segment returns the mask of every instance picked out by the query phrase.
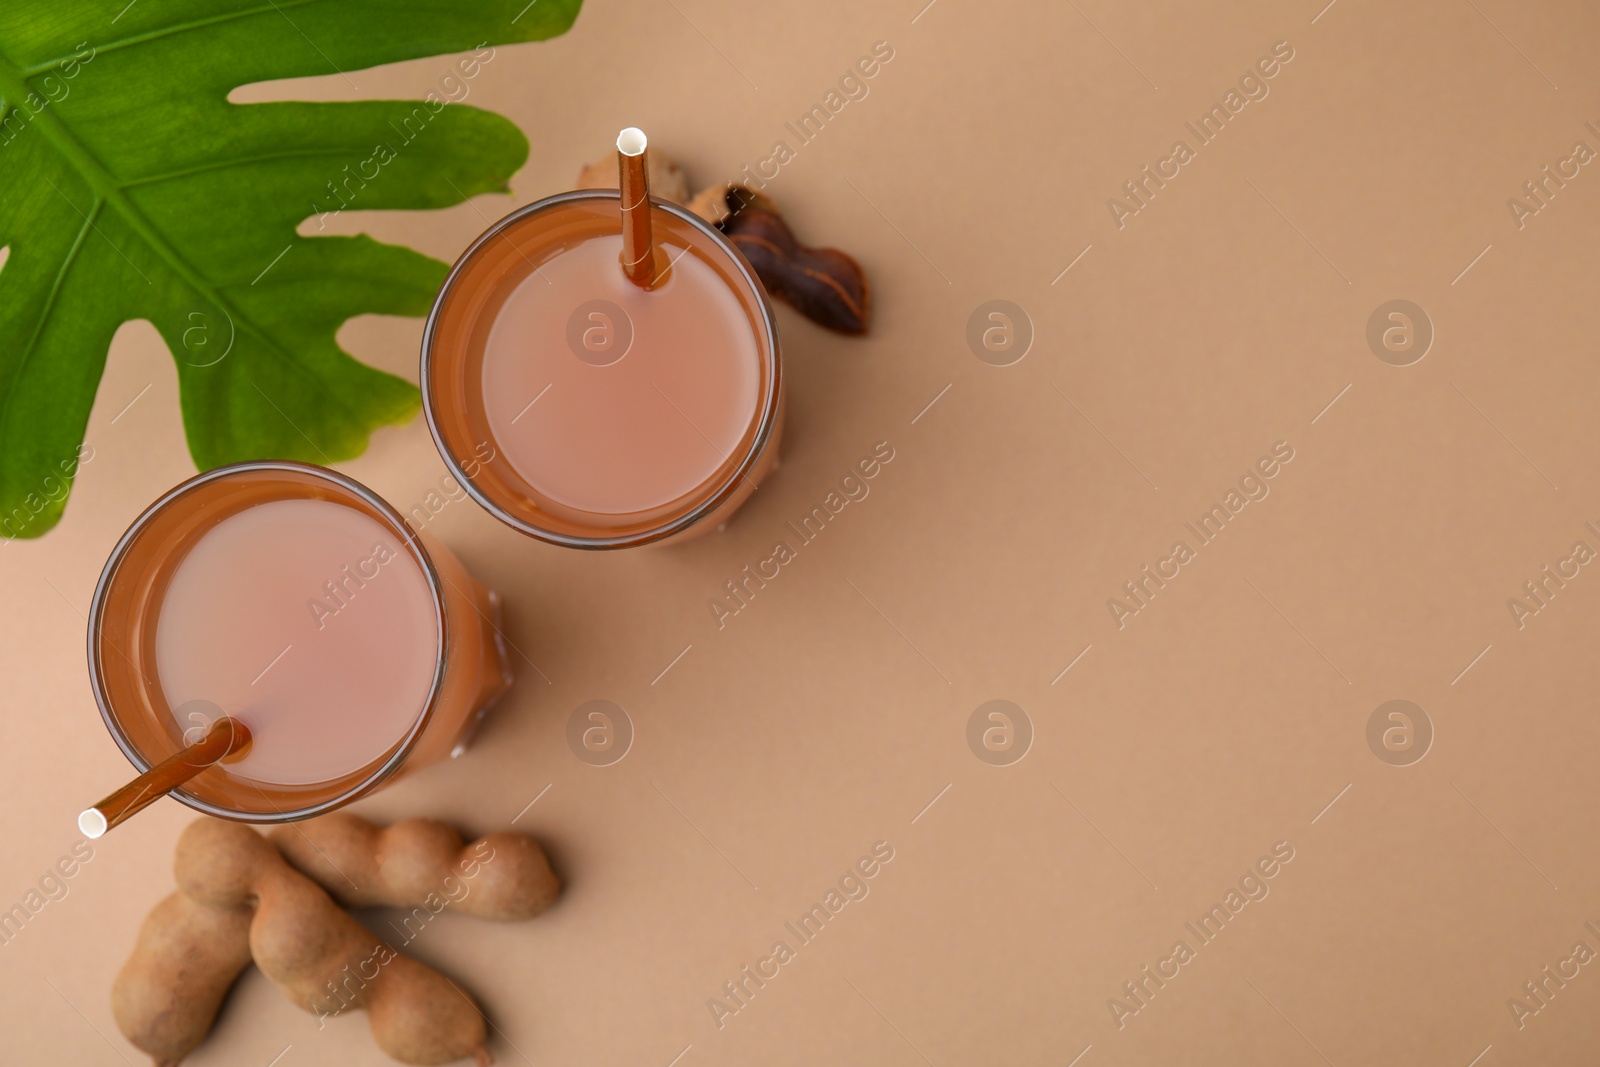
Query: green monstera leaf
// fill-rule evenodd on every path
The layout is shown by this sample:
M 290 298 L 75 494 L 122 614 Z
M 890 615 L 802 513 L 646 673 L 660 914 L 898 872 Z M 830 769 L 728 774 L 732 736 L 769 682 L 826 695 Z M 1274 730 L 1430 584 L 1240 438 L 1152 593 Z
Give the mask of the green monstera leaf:
M 359 454 L 374 428 L 411 419 L 420 401 L 411 384 L 358 362 L 337 346 L 334 331 L 356 314 L 424 315 L 447 271 L 445 263 L 364 237 L 297 236 L 298 224 L 341 210 L 441 208 L 495 190 L 527 159 L 528 143 L 508 119 L 459 103 L 497 44 L 546 39 L 570 28 L 582 0 L 133 0 L 6 0 L 0 7 L 0 287 L 0 536 L 38 536 L 60 519 L 112 335 L 124 321 L 153 322 L 176 357 L 186 438 L 199 468 L 266 456 L 329 463 Z M 231 104 L 228 92 L 251 82 L 341 72 L 443 53 L 470 53 L 442 66 L 439 88 L 421 101 Z

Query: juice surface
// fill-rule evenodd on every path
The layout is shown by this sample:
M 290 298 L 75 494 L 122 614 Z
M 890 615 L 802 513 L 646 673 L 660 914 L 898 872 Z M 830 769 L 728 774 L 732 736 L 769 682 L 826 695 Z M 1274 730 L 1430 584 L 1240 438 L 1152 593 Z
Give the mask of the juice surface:
M 240 719 L 252 730 L 253 744 L 244 759 L 226 764 L 231 775 L 287 785 L 322 782 L 358 770 L 382 756 L 415 722 L 426 704 L 437 663 L 436 608 L 423 570 L 392 531 L 361 511 L 326 500 L 277 500 L 246 508 L 207 531 L 178 563 L 157 612 L 155 645 L 158 685 L 183 730 L 205 725 L 189 712 L 208 713 L 206 703 Z
M 495 445 L 536 494 L 561 507 L 597 516 L 623 516 L 662 507 L 704 486 L 735 450 L 757 414 L 761 371 L 756 336 L 734 292 L 714 270 L 658 228 L 657 241 L 673 264 L 669 278 L 648 291 L 629 283 L 620 266 L 621 235 L 595 235 L 548 257 L 519 281 L 500 306 L 483 348 L 481 377 L 484 407 Z M 574 351 L 573 337 L 590 339 L 600 351 Z M 607 347 L 625 339 L 625 354 Z

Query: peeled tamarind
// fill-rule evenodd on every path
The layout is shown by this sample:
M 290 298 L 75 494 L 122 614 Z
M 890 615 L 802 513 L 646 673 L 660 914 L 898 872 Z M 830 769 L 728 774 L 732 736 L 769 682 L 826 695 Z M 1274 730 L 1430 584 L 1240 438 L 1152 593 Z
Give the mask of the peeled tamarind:
M 539 846 L 528 836 L 512 832 L 496 832 L 465 845 L 460 834 L 445 823 L 429 819 L 407 819 L 383 829 L 356 815 L 338 812 L 273 831 L 272 839 L 288 862 L 347 907 L 434 907 L 447 901 L 453 911 L 494 920 L 525 920 L 547 909 L 559 893 L 560 883 Z
M 243 908 L 251 912 L 248 933 L 249 950 L 260 970 L 297 1005 L 320 1016 L 336 1015 L 349 1008 L 365 1008 L 376 1043 L 393 1058 L 409 1064 L 436 1065 L 473 1055 L 481 1066 L 490 1063 L 484 1018 L 477 1004 L 445 976 L 395 951 L 342 909 L 318 885 L 291 867 L 271 842 L 248 826 L 207 818 L 192 823 L 179 838 L 174 864 L 180 890 L 197 904 L 222 910 Z
M 112 1011 L 118 1027 L 131 1043 L 151 1056 L 157 1067 L 173 1067 L 206 1038 L 227 993 L 251 959 L 249 934 L 252 912 L 247 906 L 213 907 L 198 903 L 179 891 L 162 900 L 142 923 L 134 951 L 112 985 Z

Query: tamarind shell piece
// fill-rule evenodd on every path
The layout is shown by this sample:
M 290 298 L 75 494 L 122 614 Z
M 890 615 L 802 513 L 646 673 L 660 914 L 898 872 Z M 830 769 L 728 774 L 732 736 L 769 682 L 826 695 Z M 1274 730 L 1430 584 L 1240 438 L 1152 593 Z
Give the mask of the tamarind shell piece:
M 719 229 L 730 213 L 729 202 L 729 186 L 710 186 L 700 191 L 685 205 L 688 210 Z
M 681 167 L 653 146 L 647 154 L 648 182 L 652 196 L 681 206 L 687 203 L 689 198 L 687 177 Z M 578 176 L 576 189 L 619 189 L 620 181 L 616 152 L 612 151 L 582 168 Z
M 353 918 L 317 884 L 289 865 L 272 842 L 246 825 L 205 818 L 192 823 L 180 837 L 174 859 L 179 888 L 194 901 L 216 907 L 244 907 L 253 911 L 249 927 L 250 952 L 262 973 L 297 1005 L 322 1017 L 365 1008 L 376 1044 L 389 1056 L 408 1064 L 437 1065 L 470 1056 L 487 1063 L 486 1022 L 478 1004 L 444 975 L 399 953 Z
M 133 952 L 113 983 L 111 997 L 113 1015 L 119 1029 L 131 1043 L 151 1056 L 157 1067 L 174 1067 L 208 1036 L 225 997 L 251 959 L 249 932 L 252 912 L 246 907 L 213 908 L 199 903 L 178 891 L 158 903 L 141 925 Z
M 842 333 L 857 335 L 867 332 L 870 315 L 871 289 L 864 271 L 851 256 L 834 248 L 811 248 L 799 242 L 771 199 L 744 186 L 732 185 L 722 195 L 727 212 L 717 225 L 743 255 L 769 292 L 817 324 Z
M 338 812 L 273 831 L 272 839 L 288 862 L 347 907 L 428 907 L 435 912 L 445 901 L 452 910 L 477 917 L 502 921 L 524 920 L 545 911 L 558 896 L 561 884 L 540 847 L 530 837 L 512 832 L 496 832 L 464 846 L 461 835 L 449 825 L 432 819 L 408 819 L 383 828 L 351 813 Z

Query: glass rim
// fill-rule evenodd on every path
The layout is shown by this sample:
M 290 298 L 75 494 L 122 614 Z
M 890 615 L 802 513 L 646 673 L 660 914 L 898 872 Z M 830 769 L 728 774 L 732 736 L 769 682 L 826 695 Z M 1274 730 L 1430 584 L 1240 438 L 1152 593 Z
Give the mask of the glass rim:
M 101 664 L 100 646 L 105 604 L 126 555 L 148 524 L 177 500 L 200 487 L 247 473 L 276 471 L 307 475 L 349 492 L 373 507 L 402 539 L 421 568 L 428 586 L 435 612 L 436 660 L 433 678 L 421 712 L 394 752 L 368 775 L 335 797 L 312 805 L 267 813 L 245 812 L 198 798 L 181 785 L 168 794 L 189 807 L 215 817 L 248 823 L 275 824 L 299 821 L 332 811 L 373 790 L 403 765 L 434 715 L 444 682 L 449 640 L 441 576 L 418 536 L 399 511 L 368 487 L 346 475 L 326 467 L 289 460 L 259 460 L 230 464 L 203 471 L 170 489 L 142 511 L 114 546 L 95 586 L 87 619 L 87 647 L 90 684 L 104 724 L 125 756 L 141 774 L 154 765 L 128 738 L 114 711 Z
M 688 510 L 635 533 L 591 536 L 569 535 L 541 527 L 513 514 L 489 497 L 466 473 L 463 465 L 446 444 L 435 416 L 432 377 L 435 339 L 442 310 L 468 264 L 491 241 L 525 218 L 560 205 L 581 201 L 620 200 L 620 190 L 586 189 L 553 194 L 516 209 L 488 227 L 463 251 L 452 266 L 428 314 L 422 339 L 419 382 L 424 416 L 436 448 L 451 473 L 473 499 L 495 518 L 526 535 L 557 546 L 591 550 L 601 550 L 641 546 L 667 539 L 698 523 L 732 497 L 761 457 L 777 425 L 782 387 L 782 365 L 776 320 L 767 291 L 743 255 L 717 228 L 683 207 L 651 197 L 651 205 L 696 228 L 724 252 L 755 298 L 760 314 L 757 332 L 765 334 L 763 365 L 770 371 L 756 420 L 755 433 L 743 457 L 713 493 Z

